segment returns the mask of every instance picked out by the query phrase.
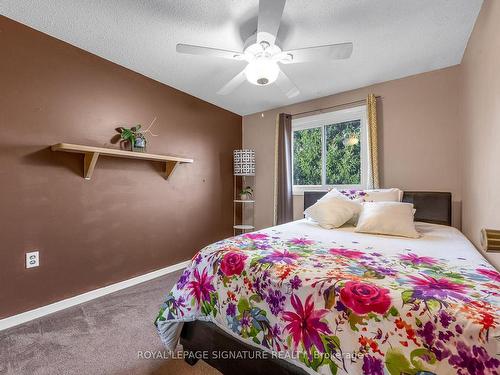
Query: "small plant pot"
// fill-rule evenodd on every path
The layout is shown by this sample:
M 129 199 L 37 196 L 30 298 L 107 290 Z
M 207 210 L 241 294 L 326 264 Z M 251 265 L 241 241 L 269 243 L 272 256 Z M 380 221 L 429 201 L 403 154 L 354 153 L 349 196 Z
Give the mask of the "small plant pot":
M 132 151 L 135 152 L 144 152 L 142 153 L 146 152 L 146 148 L 139 147 L 133 146 L 132 147 Z
M 249 200 L 250 198 L 248 194 L 240 194 L 240 200 Z
M 137 152 L 145 152 L 146 150 L 146 143 L 144 139 L 142 138 L 137 138 L 132 144 L 132 151 Z

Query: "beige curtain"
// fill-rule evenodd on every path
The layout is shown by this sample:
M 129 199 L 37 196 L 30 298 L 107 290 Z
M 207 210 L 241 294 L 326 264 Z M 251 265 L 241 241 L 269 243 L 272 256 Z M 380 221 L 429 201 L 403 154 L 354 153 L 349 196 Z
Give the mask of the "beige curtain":
M 368 188 L 375 189 L 380 188 L 379 179 L 378 156 L 377 122 L 377 115 L 376 104 L 377 106 L 376 96 L 373 94 L 369 94 L 366 101 L 367 103 L 368 134 L 369 151 L 368 152 L 369 163 Z
M 278 117 L 276 126 L 275 163 L 274 215 L 274 225 L 284 224 L 293 220 L 293 207 L 292 184 L 292 165 L 291 144 L 292 130 L 291 126 L 292 118 L 290 114 L 281 113 Z

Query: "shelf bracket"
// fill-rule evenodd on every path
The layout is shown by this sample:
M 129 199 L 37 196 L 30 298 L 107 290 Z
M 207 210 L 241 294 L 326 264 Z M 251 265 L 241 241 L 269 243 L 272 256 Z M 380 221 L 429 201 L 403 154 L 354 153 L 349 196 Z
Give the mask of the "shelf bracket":
M 84 177 L 86 180 L 90 180 L 92 176 L 93 172 L 99 156 L 99 152 L 88 152 L 84 154 Z
M 168 161 L 166 162 L 165 171 L 165 178 L 167 181 L 169 177 L 173 172 L 176 168 L 179 163 L 180 162 L 172 161 Z

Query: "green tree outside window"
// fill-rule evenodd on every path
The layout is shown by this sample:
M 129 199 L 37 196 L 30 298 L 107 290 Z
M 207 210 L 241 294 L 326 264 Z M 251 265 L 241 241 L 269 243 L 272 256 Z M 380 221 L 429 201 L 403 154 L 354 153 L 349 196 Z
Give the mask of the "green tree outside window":
M 361 185 L 361 120 L 355 120 L 339 123 L 324 125 L 325 145 L 325 168 L 326 172 L 325 181 L 326 185 Z M 310 128 L 293 131 L 293 161 L 294 185 L 322 185 L 322 127 Z M 358 142 L 348 142 L 354 139 Z
M 321 159 L 322 139 L 321 128 L 313 128 L 295 131 L 293 134 L 294 138 L 293 157 L 294 185 L 321 185 Z
M 359 120 L 334 124 L 325 126 L 326 148 L 326 185 L 356 185 L 361 184 L 361 158 L 360 131 L 361 125 Z M 350 145 L 347 141 L 352 138 L 356 138 L 359 143 Z

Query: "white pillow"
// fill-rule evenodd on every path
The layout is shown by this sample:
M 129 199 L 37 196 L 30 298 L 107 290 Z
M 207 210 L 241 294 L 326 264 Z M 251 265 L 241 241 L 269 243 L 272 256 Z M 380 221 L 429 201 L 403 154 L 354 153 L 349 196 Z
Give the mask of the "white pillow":
M 337 191 L 332 189 L 332 190 L 320 199 L 313 205 L 308 208 L 304 211 L 305 216 L 310 218 L 317 222 L 322 228 L 330 229 L 340 227 L 356 215 L 361 211 L 361 203 L 347 199 Z
M 337 198 L 349 201 L 357 202 L 358 203 L 362 203 L 364 199 L 358 198 L 350 198 L 338 190 L 334 188 L 333 188 L 327 192 L 323 197 L 318 200 L 319 201 L 325 200 L 333 198 Z
M 403 197 L 403 191 L 397 188 L 390 188 L 386 189 L 364 190 L 349 190 L 351 189 L 340 190 L 340 193 L 352 200 L 358 200 L 360 199 L 364 202 L 374 202 L 387 201 L 400 202 Z
M 413 204 L 409 203 L 395 202 L 366 202 L 362 204 L 362 209 L 355 232 L 369 233 L 374 234 L 381 234 L 414 238 L 418 238 L 419 234 L 415 228 L 413 214 Z

